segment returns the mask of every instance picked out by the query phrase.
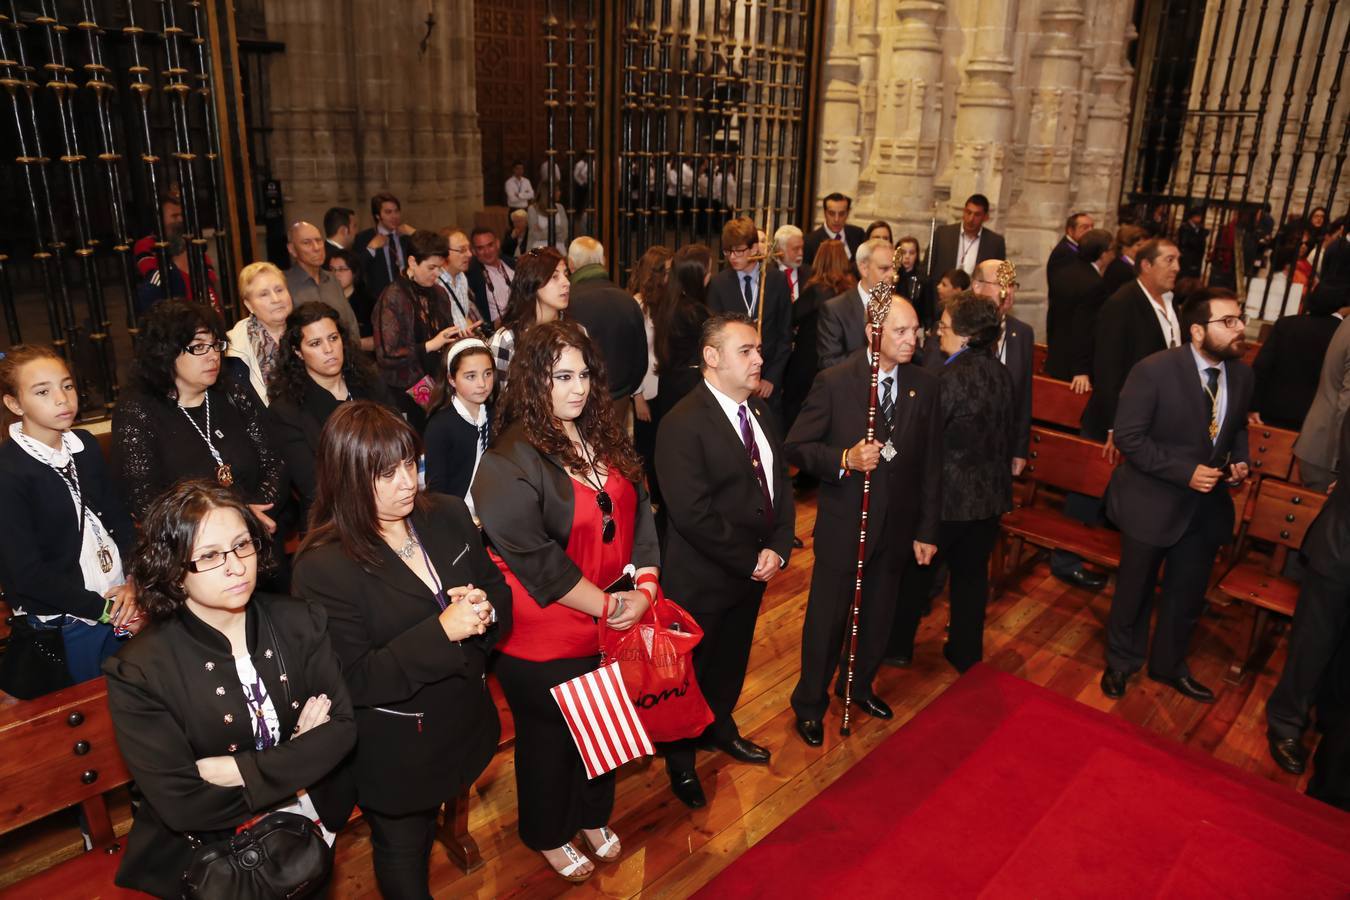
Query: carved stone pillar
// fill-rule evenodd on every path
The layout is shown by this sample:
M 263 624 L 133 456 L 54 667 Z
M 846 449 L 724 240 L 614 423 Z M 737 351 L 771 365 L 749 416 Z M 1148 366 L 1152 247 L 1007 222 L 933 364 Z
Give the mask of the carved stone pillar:
M 967 196 L 978 191 L 990 198 L 995 224 L 1000 217 L 1005 196 L 1005 170 L 1013 134 L 1013 98 L 1011 85 L 1014 68 L 1011 54 L 1017 17 L 1018 0 L 980 0 L 971 55 L 965 67 L 966 82 L 958 91 L 951 157 L 946 180 L 950 185 L 949 221 L 958 216 Z
M 816 185 L 819 197 L 834 191 L 854 193 L 858 183 L 863 143 L 860 128 L 859 62 L 850 41 L 851 3 L 840 2 L 835 5 L 825 38 L 827 48 L 823 74 L 824 88 L 821 104 L 820 121 L 821 140 Z M 817 201 L 813 206 L 811 227 L 822 218 L 820 206 Z
M 1124 98 L 1129 96 L 1133 74 L 1125 54 L 1126 42 L 1133 37 L 1132 0 L 1117 0 L 1100 7 L 1093 31 L 1101 40 L 1099 65 L 1092 79 L 1091 93 L 1086 102 L 1086 126 L 1080 162 L 1076 169 L 1078 208 L 1092 214 L 1101 227 L 1113 228 L 1117 223 L 1117 201 L 1121 195 L 1125 150 L 1128 138 L 1129 110 Z

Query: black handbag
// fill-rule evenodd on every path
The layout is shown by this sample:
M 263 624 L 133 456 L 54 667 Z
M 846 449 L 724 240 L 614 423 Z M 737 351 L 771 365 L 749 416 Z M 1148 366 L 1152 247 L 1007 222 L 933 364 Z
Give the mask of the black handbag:
M 293 812 L 273 811 L 228 838 L 207 844 L 191 834 L 186 835 L 195 850 L 192 861 L 182 875 L 182 895 L 185 900 L 272 900 L 276 898 L 304 898 L 321 891 L 326 884 L 333 865 L 333 850 L 325 840 L 317 823 L 305 816 Z M 258 611 L 269 632 L 288 703 L 291 697 L 282 649 L 265 609 L 259 604 Z
M 0 658 L 0 690 L 19 699 L 30 700 L 69 687 L 73 684 L 67 664 L 63 636 L 59 627 L 45 628 L 34 628 L 27 614 L 10 617 L 10 632 L 4 653 Z

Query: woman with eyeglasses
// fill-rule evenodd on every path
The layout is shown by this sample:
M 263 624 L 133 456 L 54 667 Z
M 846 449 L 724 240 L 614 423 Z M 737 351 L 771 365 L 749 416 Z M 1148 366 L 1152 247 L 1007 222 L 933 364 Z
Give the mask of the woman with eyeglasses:
M 429 857 L 439 809 L 473 784 L 495 753 L 500 733 L 498 716 L 484 680 L 488 657 L 500 634 L 509 630 L 513 600 L 500 571 L 487 556 L 481 537 L 463 501 L 449 495 L 419 492 L 417 462 L 423 447 L 416 433 L 392 409 L 367 401 L 353 401 L 332 412 L 321 436 L 316 497 L 307 534 L 294 563 L 294 594 L 322 604 L 328 614 L 328 631 L 347 679 L 359 734 L 357 749 L 343 773 L 354 787 L 348 801 L 358 803 L 370 828 L 378 890 L 384 898 L 428 898 Z
M 365 286 L 363 270 L 360 258 L 352 251 L 347 249 L 335 249 L 330 246 L 329 253 L 325 266 L 337 279 L 348 302 L 351 306 L 360 326 L 359 340 L 361 349 L 373 353 L 374 344 L 372 316 L 376 299 Z M 359 337 L 353 334 L 352 339 Z
M 289 597 L 255 591 L 260 570 L 268 564 L 267 536 L 257 517 L 233 492 L 212 481 L 192 480 L 177 484 L 148 508 L 129 571 L 150 624 L 102 667 L 107 679 L 108 702 L 119 750 L 142 796 L 115 881 L 120 886 L 167 898 L 182 896 L 182 876 L 194 855 L 193 839 L 206 845 L 232 837 L 236 829 L 260 814 L 281 810 L 318 820 L 330 845 L 352 809 L 338 783 L 328 778 L 354 746 L 357 730 L 339 662 L 330 644 L 324 608 Z
M 573 842 L 579 831 L 590 854 L 599 862 L 615 861 L 620 853 L 619 838 L 608 828 L 614 803 L 614 773 L 590 779 L 550 689 L 598 667 L 598 618 L 617 631 L 627 629 L 643 617 L 657 589 L 659 554 L 654 523 L 638 457 L 605 389 L 605 370 L 592 342 L 576 323 L 557 321 L 534 326 L 518 347 L 512 361 L 499 435 L 482 459 L 472 489 L 478 514 L 514 596 L 513 628 L 501 647 L 495 670 L 513 715 L 520 838 L 529 848 L 541 852 L 558 875 L 573 883 L 585 880 L 595 869 Z M 636 569 L 636 589 L 608 591 L 631 563 Z
M 266 430 L 264 414 L 249 384 L 221 378 L 222 355 L 228 346 L 214 312 L 201 304 L 173 301 L 157 305 L 142 321 L 130 394 L 118 402 L 113 419 L 112 469 L 126 494 L 128 508 L 135 519 L 143 519 L 156 497 L 182 478 L 206 478 L 234 491 L 252 510 L 270 536 L 278 530 L 270 512 L 279 498 L 285 470 Z
M 533 326 L 561 319 L 569 305 L 570 283 L 567 265 L 563 255 L 551 246 L 530 250 L 518 259 L 506 309 L 500 327 L 491 338 L 490 347 L 497 370 L 497 382 L 500 389 L 505 387 L 515 346 Z

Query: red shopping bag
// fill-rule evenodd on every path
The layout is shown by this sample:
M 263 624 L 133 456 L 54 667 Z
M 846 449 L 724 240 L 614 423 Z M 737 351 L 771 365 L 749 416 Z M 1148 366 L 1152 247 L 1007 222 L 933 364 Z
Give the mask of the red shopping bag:
M 645 619 L 626 631 L 606 630 L 601 644 L 605 658 L 617 662 L 628 694 L 647 733 L 653 741 L 664 742 L 699 736 L 714 717 L 700 690 L 693 668 L 692 652 L 704 633 L 689 613 L 659 592 Z

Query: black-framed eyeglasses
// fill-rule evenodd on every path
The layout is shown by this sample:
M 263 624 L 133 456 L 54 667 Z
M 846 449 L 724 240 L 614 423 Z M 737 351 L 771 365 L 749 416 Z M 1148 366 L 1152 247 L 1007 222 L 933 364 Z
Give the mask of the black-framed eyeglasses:
M 1233 329 L 1240 327 L 1245 327 L 1248 321 L 1248 317 L 1244 314 L 1235 316 L 1225 316 L 1207 320 L 1206 325 L 1211 324 L 1222 323 L 1226 328 Z
M 601 490 L 596 493 L 596 503 L 602 515 L 602 542 L 607 544 L 613 541 L 616 533 L 616 525 L 613 515 L 613 505 L 611 499 L 606 491 Z
M 261 542 L 258 538 L 251 538 L 242 540 L 227 550 L 221 551 L 210 551 L 195 559 L 189 561 L 188 568 L 195 573 L 200 573 L 209 571 L 222 567 L 230 554 L 241 560 L 255 555 L 260 550 Z
M 210 352 L 223 353 L 228 349 L 228 343 L 225 339 L 207 343 L 192 343 L 184 347 L 182 352 L 195 356 L 203 356 Z

